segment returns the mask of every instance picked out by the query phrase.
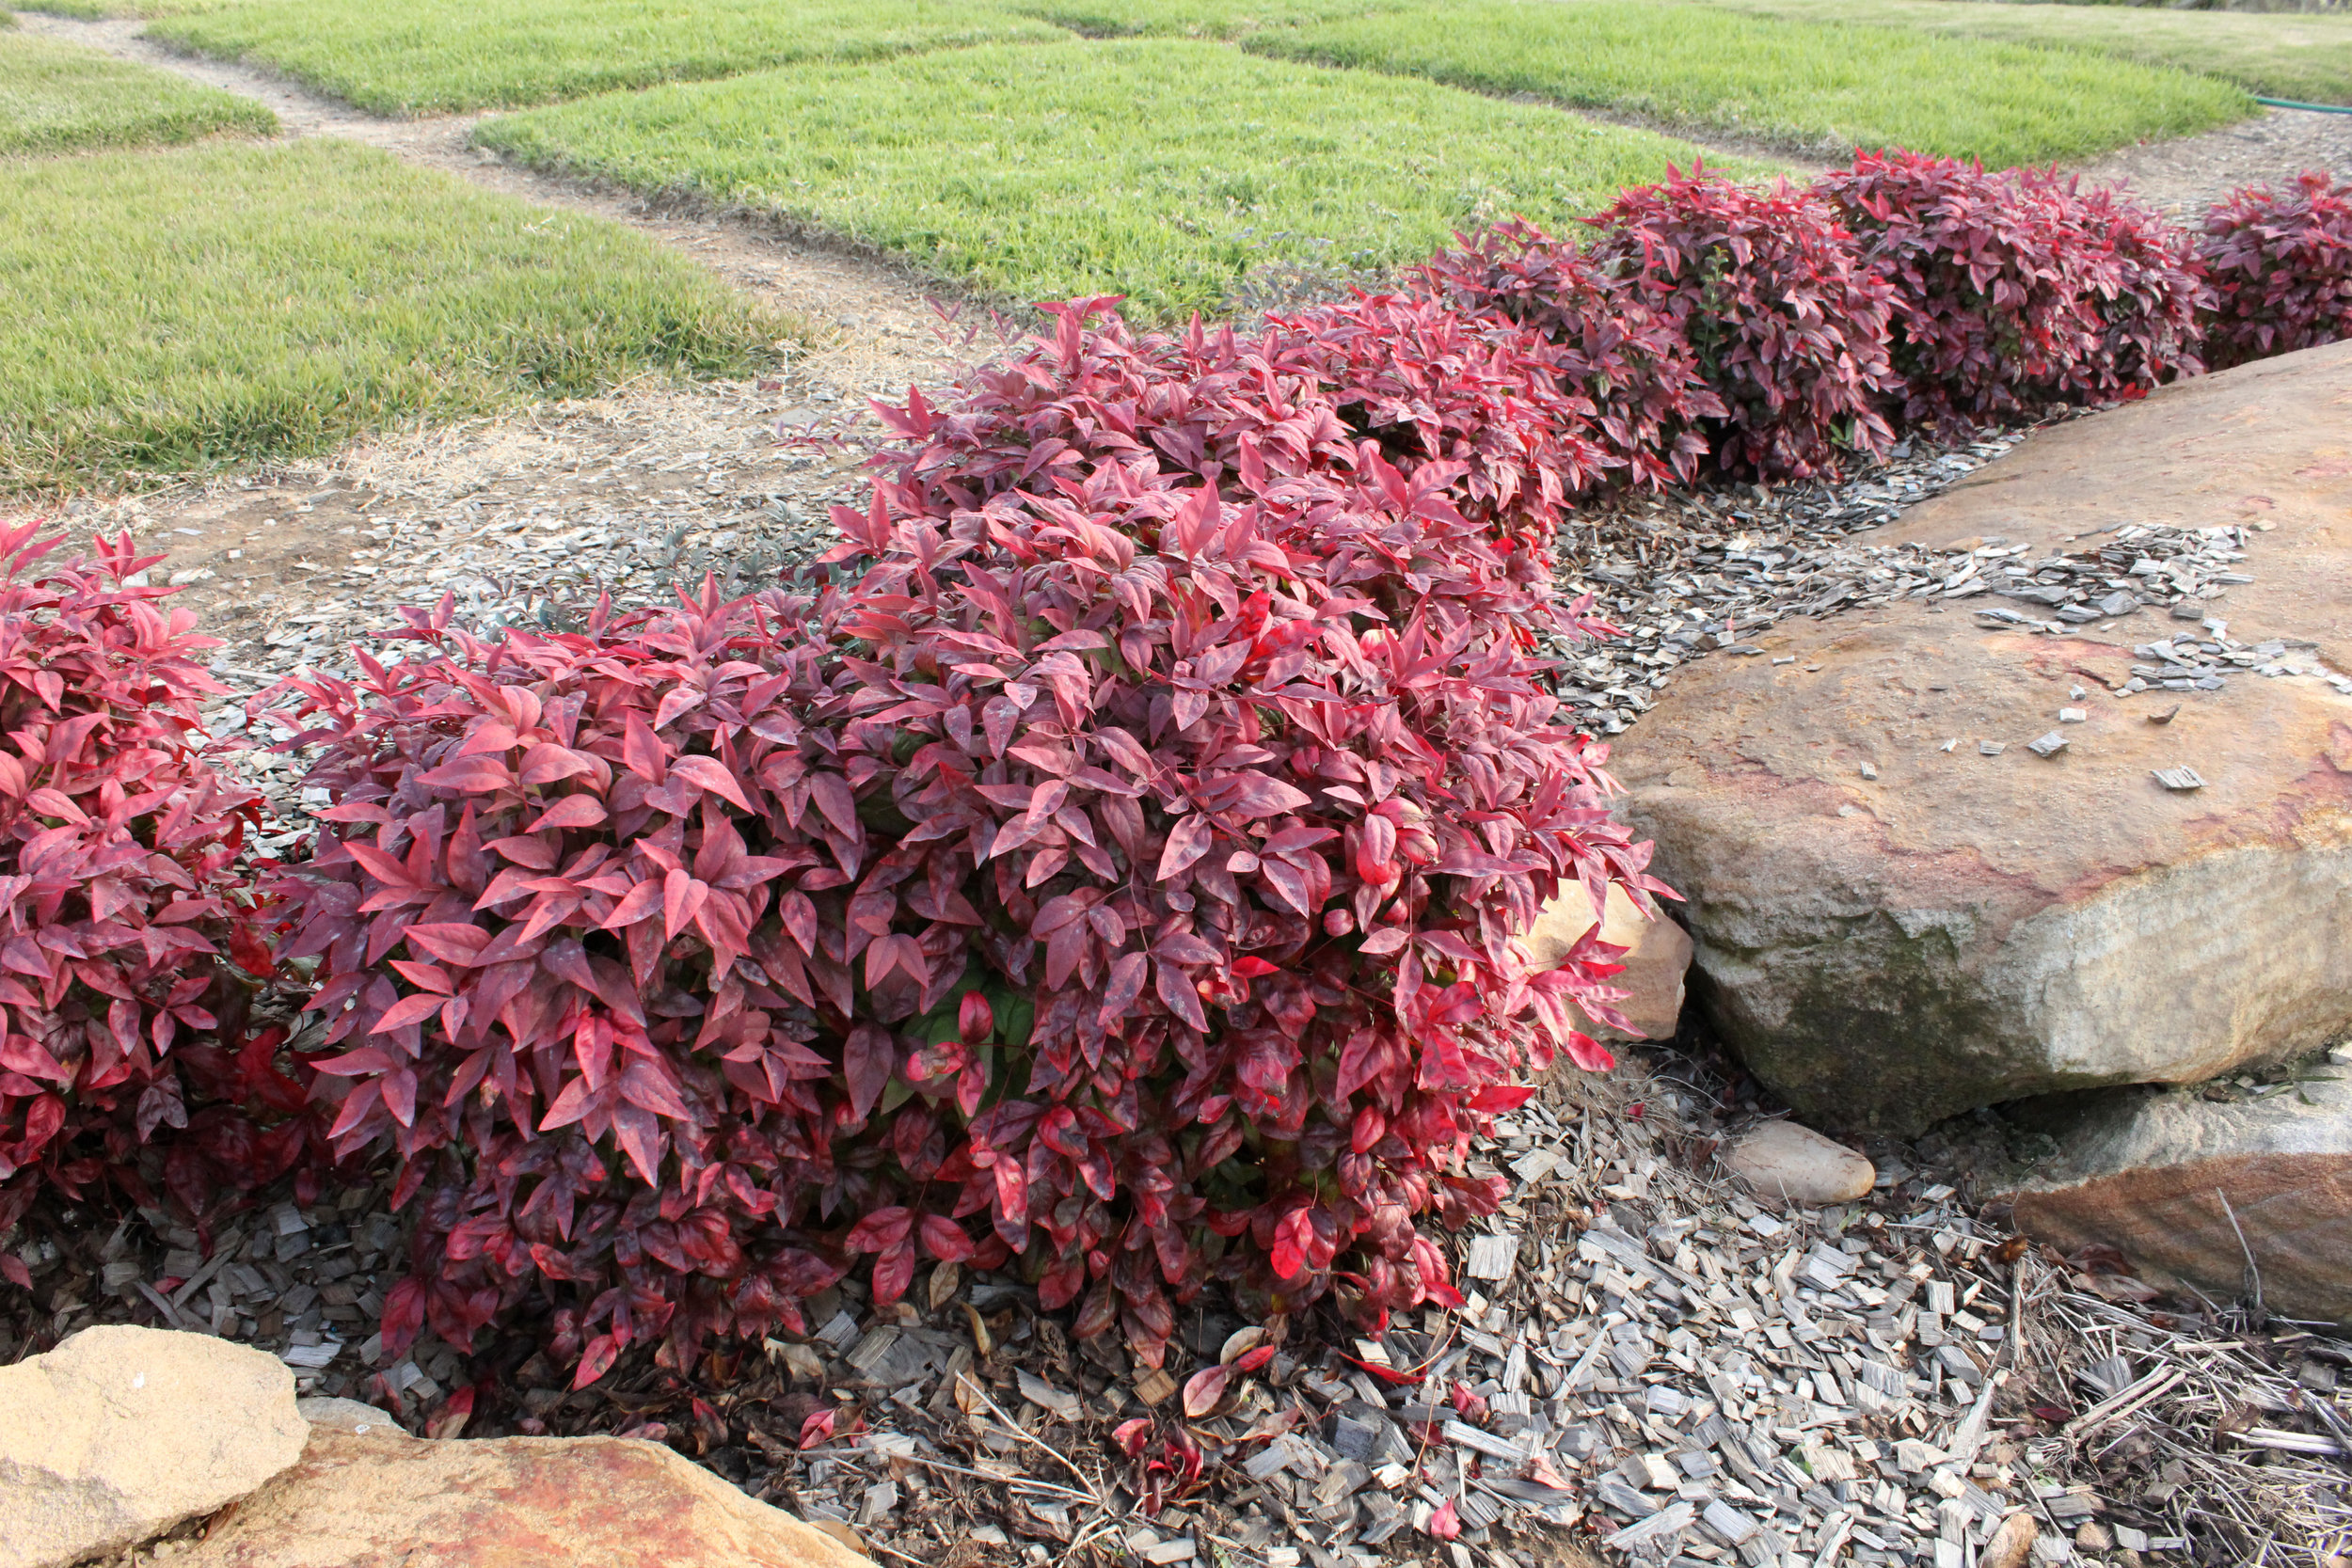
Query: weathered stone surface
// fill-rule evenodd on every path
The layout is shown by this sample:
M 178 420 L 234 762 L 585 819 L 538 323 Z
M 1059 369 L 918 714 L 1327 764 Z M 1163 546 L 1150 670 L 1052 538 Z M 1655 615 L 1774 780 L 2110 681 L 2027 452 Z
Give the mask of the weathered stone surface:
M 2313 1046 L 2352 1022 L 2352 700 L 2315 677 L 2232 676 L 2225 690 L 2115 698 L 2140 644 L 2169 634 L 2172 624 L 2148 610 L 2064 636 L 1983 628 L 1962 600 L 1939 614 L 1908 601 L 1817 622 L 1795 620 L 1752 638 L 1769 657 L 1708 658 L 1687 670 L 1613 758 L 1633 823 L 1659 845 L 1652 869 L 1689 898 L 1696 998 L 1756 1075 L 1821 1125 L 1909 1132 L 1963 1109 L 2040 1093 L 2136 1082 L 2189 1082 Z M 2114 524 L 2257 525 L 2242 570 L 2254 578 L 2214 603 L 2237 640 L 2309 639 L 2333 668 L 2352 668 L 2352 343 L 2176 385 L 2137 404 L 2048 430 L 1879 536 L 1887 544 L 1993 535 L 2053 546 Z M 2053 758 L 2026 750 L 2066 706 L 2088 709 Z M 2161 788 L 2151 770 L 2185 764 L 2207 782 L 2189 793 Z M 2146 719 L 2179 704 L 2170 724 Z
M 1721 1157 L 1730 1173 L 1758 1197 L 1807 1208 L 1855 1201 L 1870 1194 L 1877 1176 L 1870 1161 L 1809 1128 L 1788 1121 L 1772 1121 L 1742 1133 L 1724 1148 Z
M 2152 1285 L 2192 1285 L 2216 1301 L 2237 1300 L 2249 1285 L 2246 1258 L 2250 1251 L 2266 1307 L 2290 1318 L 2352 1323 L 2352 1081 L 2314 1076 L 2295 1088 L 2235 1103 L 2212 1102 L 2188 1090 L 2125 1089 L 2087 1096 L 2056 1125 L 2060 1159 L 2010 1196 L 2018 1228 L 2068 1253 L 2094 1242 L 2115 1246 Z
M 253 1491 L 299 1459 L 308 1429 L 296 1413 L 293 1375 L 276 1357 L 204 1335 L 107 1324 L 84 1330 L 49 1352 L 0 1370 L 0 1568 L 55 1568 L 138 1543 Z
M 214 1522 L 204 1538 L 173 1559 L 187 1568 L 872 1568 L 833 1538 L 744 1494 L 667 1449 L 648 1442 L 599 1437 L 423 1441 L 346 1402 L 310 1402 L 317 1418 L 299 1463 Z
M 1622 960 L 1626 968 L 1610 982 L 1629 993 L 1618 1006 L 1635 1030 L 1632 1036 L 1585 1019 L 1588 1033 L 1604 1039 L 1670 1039 L 1676 1034 L 1684 1000 L 1684 979 L 1692 960 L 1692 942 L 1682 927 L 1663 912 L 1656 919 L 1645 917 L 1621 889 L 1613 884 L 1608 890 L 1600 940 L 1629 949 Z M 1556 964 L 1594 925 L 1590 897 L 1580 887 L 1568 890 L 1547 906 L 1526 940 L 1536 965 L 1543 968 Z
M 297 1400 L 297 1412 L 314 1432 L 321 1429 L 360 1436 L 373 1434 L 396 1437 L 406 1435 L 390 1416 L 379 1408 L 347 1398 L 310 1397 Z

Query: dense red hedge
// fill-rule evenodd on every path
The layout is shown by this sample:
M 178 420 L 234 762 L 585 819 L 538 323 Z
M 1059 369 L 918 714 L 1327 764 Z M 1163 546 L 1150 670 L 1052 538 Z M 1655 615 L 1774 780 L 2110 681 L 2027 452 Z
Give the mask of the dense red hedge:
M 42 1185 L 79 1199 L 113 1184 L 138 1201 L 151 1201 L 143 1147 L 177 1131 L 160 1168 L 172 1195 L 199 1212 L 218 1193 L 276 1178 L 305 1152 L 300 1087 L 268 1066 L 278 1035 L 246 1045 L 240 1031 L 246 992 L 273 965 L 257 931 L 249 872 L 237 863 L 246 826 L 259 820 L 255 795 L 225 784 L 200 758 L 200 697 L 223 690 L 193 658 L 215 642 L 195 635 L 192 614 L 157 606 L 174 590 L 137 583 L 163 557 L 136 555 L 127 536 L 60 564 L 44 564 L 61 543 L 29 523 L 0 533 L 0 1234 L 16 1223 Z M 270 1102 L 267 1129 L 238 1108 L 251 1100 Z
M 2217 369 L 2352 338 L 2352 182 L 2338 183 L 2323 173 L 2309 170 L 2299 177 L 2295 190 L 2282 195 L 2266 188 L 2238 190 L 2214 207 L 2206 217 L 2199 258 L 2217 293 L 2206 351 Z
M 1559 349 L 1558 373 L 1584 417 L 1586 436 L 1600 448 L 1613 480 L 1646 488 L 1691 482 L 1708 450 L 1702 424 L 1726 415 L 1678 323 L 1651 306 L 1635 281 L 1605 272 L 1571 243 L 1516 220 L 1497 227 L 1432 260 L 1415 277 L 1434 297 L 1475 317 L 1499 316 L 1531 328 Z
M 1589 221 L 1600 231 L 1589 248 L 1597 265 L 1629 282 L 1648 308 L 1675 325 L 1725 411 L 1708 429 L 1715 460 L 1730 472 L 1798 477 L 1834 471 L 1847 453 L 1877 455 L 1894 439 L 1883 411 L 1885 394 L 1900 386 L 1887 358 L 1893 286 L 1861 256 L 1826 200 L 1785 182 L 1750 187 L 1695 168 L 1622 194 L 1616 204 Z
M 1594 624 L 1556 610 L 1523 548 L 1456 508 L 1536 505 L 1464 461 L 1422 454 L 1409 475 L 1345 426 L 1361 380 L 1275 374 L 1224 340 L 1138 339 L 1083 301 L 1060 308 L 1057 336 L 980 376 L 962 418 L 909 402 L 870 515 L 837 514 L 857 574 L 812 605 L 777 597 L 486 645 L 428 626 L 442 657 L 305 689 L 330 834 L 286 891 L 343 1053 L 318 1069 L 353 1085 L 334 1128 L 346 1148 L 388 1137 L 425 1201 L 419 1281 L 392 1305 L 393 1342 L 421 1310 L 458 1343 L 533 1286 L 564 1298 L 564 1344 L 591 1378 L 628 1341 L 666 1334 L 680 1357 L 709 1333 L 795 1322 L 794 1301 L 872 1252 L 879 1300 L 905 1291 L 919 1257 L 1023 1263 L 1050 1307 L 1079 1301 L 1081 1333 L 1119 1326 L 1142 1360 L 1157 1365 L 1178 1305 L 1216 1275 L 1279 1312 L 1336 1290 L 1366 1321 L 1451 1291 L 1413 1216 L 1485 1212 L 1501 1195 L 1460 1168 L 1474 1134 L 1559 1048 L 1600 1064 L 1567 1004 L 1610 1017 L 1605 948 L 1533 974 L 1517 938 L 1558 886 L 1658 888 L 1603 804 L 1597 748 L 1561 725 L 1524 647 L 1538 632 Z M 1023 424 L 1090 436 L 1092 454 L 1017 476 L 989 436 Z M 1204 357 L 1227 366 L 1215 460 L 1186 389 Z M 1228 497 L 1165 458 L 1171 451 L 1232 483 Z
M 159 1168 L 180 1201 L 389 1149 L 417 1226 L 384 1337 L 397 1350 L 427 1322 L 456 1344 L 529 1301 L 554 1313 L 554 1351 L 592 1380 L 634 1342 L 679 1365 L 713 1336 L 801 1326 L 798 1303 L 871 1257 L 875 1298 L 896 1299 L 925 1259 L 1010 1266 L 1157 1365 L 1178 1307 L 1213 1277 L 1268 1313 L 1334 1296 L 1362 1322 L 1452 1292 L 1419 1215 L 1456 1224 L 1498 1199 L 1463 1156 L 1555 1051 L 1601 1065 L 1567 1004 L 1608 1021 L 1613 952 L 1591 937 L 1555 969 L 1532 973 L 1518 939 L 1555 891 L 1664 893 L 1606 808 L 1605 750 L 1566 726 L 1533 649 L 1611 627 L 1550 597 L 1552 536 L 1565 505 L 1608 486 L 1818 473 L 1885 446 L 1900 419 L 1953 427 L 2049 401 L 2124 397 L 2195 368 L 2199 260 L 2141 209 L 2053 177 L 1869 153 L 1811 190 L 1740 188 L 1700 169 L 1623 196 L 1581 248 L 1517 223 L 1462 242 L 1389 293 L 1234 326 L 1137 336 L 1099 298 L 1045 307 L 1052 330 L 928 399 L 888 406 L 869 510 L 842 512 L 819 595 L 714 599 L 488 642 L 413 610 L 414 659 L 294 684 L 292 721 L 332 800 L 313 856 L 256 886 L 238 848 L 251 798 L 221 787 L 191 749 L 202 640 L 151 607 L 127 542 L 42 578 L 28 531 L 0 540 L 0 1229 L 46 1180 L 72 1194 Z M 2221 363 L 2342 335 L 2352 319 L 2346 192 L 2310 177 L 2297 198 L 2241 193 L 2207 222 Z M 328 1049 L 294 1064 L 240 1024 L 246 980 L 272 971 L 254 910 L 281 898 L 282 958 L 311 959 Z
M 1816 184 L 1852 232 L 1864 262 L 1893 284 L 1893 361 L 1905 386 L 1900 417 L 1953 436 L 1979 422 L 2053 403 L 2106 400 L 2201 368 L 2194 352 L 2200 290 L 2186 239 L 2148 209 L 2040 169 L 1987 171 L 1981 166 L 1915 153 L 1859 153 L 1851 168 L 1824 175 Z

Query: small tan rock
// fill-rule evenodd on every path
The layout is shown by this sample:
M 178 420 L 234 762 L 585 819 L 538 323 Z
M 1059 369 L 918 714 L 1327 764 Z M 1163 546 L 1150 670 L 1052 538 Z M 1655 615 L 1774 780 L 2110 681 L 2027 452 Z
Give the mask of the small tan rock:
M 389 1414 L 373 1406 L 350 1399 L 313 1397 L 297 1400 L 296 1412 L 315 1430 L 321 1428 L 356 1436 L 400 1440 L 415 1440 Z
M 1629 949 L 1621 960 L 1627 968 L 1610 982 L 1629 993 L 1617 1005 L 1636 1029 L 1633 1036 L 1586 1021 L 1587 1032 L 1605 1039 L 1671 1039 L 1677 1032 L 1684 998 L 1684 976 L 1692 958 L 1692 940 L 1677 923 L 1663 914 L 1654 920 L 1645 916 L 1620 888 L 1613 884 L 1608 892 L 1600 940 Z M 1554 966 L 1594 926 L 1590 899 L 1581 887 L 1569 889 L 1547 906 L 1526 940 L 1537 968 Z
M 300 1462 L 213 1523 L 204 1539 L 174 1558 L 175 1568 L 869 1568 L 872 1564 L 831 1536 L 742 1493 L 667 1449 L 648 1442 L 600 1437 L 420 1440 L 378 1426 L 345 1402 L 313 1402 L 314 1422 Z
M 142 1542 L 252 1492 L 300 1458 L 308 1429 L 296 1412 L 293 1374 L 277 1357 L 205 1335 L 105 1324 L 82 1331 L 48 1353 L 0 1370 L 0 1568 L 56 1568 Z
M 1859 1200 L 1871 1191 L 1877 1176 L 1870 1161 L 1810 1129 L 1789 1121 L 1766 1122 L 1730 1142 L 1722 1156 L 1731 1174 L 1761 1198 L 1807 1208 Z
M 821 1517 L 806 1521 L 809 1527 L 833 1538 L 846 1547 L 863 1556 L 866 1554 L 864 1541 L 855 1528 L 845 1521 Z

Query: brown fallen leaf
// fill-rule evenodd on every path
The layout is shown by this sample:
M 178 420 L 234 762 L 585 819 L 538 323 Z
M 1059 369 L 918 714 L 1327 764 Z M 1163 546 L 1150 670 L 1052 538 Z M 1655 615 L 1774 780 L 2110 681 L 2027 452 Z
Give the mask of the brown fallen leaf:
M 992 1354 L 993 1342 L 987 1323 L 976 1307 L 967 1302 L 961 1304 L 961 1308 L 968 1320 L 975 1344 L 976 1354 L 984 1360 Z
M 2010 1515 L 2001 1524 L 1978 1558 L 1978 1568 L 2024 1568 L 2039 1531 L 2031 1513 L 2021 1512 Z
M 954 1298 L 961 1284 L 961 1268 L 957 1262 L 947 1261 L 937 1266 L 930 1275 L 928 1289 L 929 1305 L 931 1311 L 937 1311 Z

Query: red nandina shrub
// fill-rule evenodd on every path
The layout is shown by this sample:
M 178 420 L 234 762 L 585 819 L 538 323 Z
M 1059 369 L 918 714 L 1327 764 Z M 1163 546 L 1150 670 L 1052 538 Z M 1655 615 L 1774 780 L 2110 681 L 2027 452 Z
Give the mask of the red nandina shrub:
M 1560 351 L 1560 374 L 1588 414 L 1585 434 L 1620 470 L 1609 478 L 1644 488 L 1693 480 L 1708 449 L 1700 421 L 1724 418 L 1725 406 L 1713 393 L 1678 325 L 1650 307 L 1636 285 L 1604 273 L 1572 244 L 1520 221 L 1494 228 L 1433 259 L 1415 280 L 1439 299 L 1476 314 L 1503 316 L 1538 333 Z
M 2074 176 L 2066 176 L 2065 201 L 2086 231 L 2103 237 L 2111 248 L 2112 280 L 2105 267 L 2089 293 L 2104 329 L 2100 345 L 2078 368 L 2068 392 L 2072 399 L 2093 402 L 2137 396 L 2164 381 L 2204 372 L 2202 316 L 2211 302 L 2211 288 L 2195 255 L 2195 242 L 2157 214 L 2106 186 L 2076 192 Z M 2034 175 L 2056 187 L 2059 175 Z
M 878 1301 L 907 1290 L 919 1256 L 1021 1265 L 1090 1336 L 1116 1326 L 1156 1366 L 1179 1305 L 1214 1274 L 1283 1312 L 1334 1290 L 1366 1320 L 1451 1291 L 1413 1216 L 1479 1212 L 1500 1194 L 1461 1168 L 1472 1134 L 1528 1093 L 1509 1080 L 1564 1047 L 1590 1066 L 1607 1057 L 1572 1025 L 1569 1000 L 1608 1018 L 1609 950 L 1591 939 L 1556 970 L 1531 974 L 1516 937 L 1558 885 L 1661 890 L 1602 805 L 1601 749 L 1560 725 L 1522 643 L 1565 621 L 1519 550 L 1456 507 L 1478 468 L 1424 452 L 1409 476 L 1349 429 L 1327 388 L 1216 339 L 1136 339 L 1067 306 L 1056 339 L 983 373 L 945 411 L 910 398 L 869 515 L 835 513 L 862 575 L 811 604 L 776 595 L 486 645 L 426 623 L 439 657 L 304 689 L 320 784 L 336 796 L 316 861 L 293 879 L 294 954 L 320 956 L 318 1007 L 334 1022 L 339 1148 L 388 1138 L 405 1162 L 400 1196 L 424 1195 L 413 1277 L 387 1306 L 389 1344 L 427 1318 L 454 1343 L 535 1289 L 558 1306 L 558 1349 L 593 1380 L 629 1341 L 660 1336 L 674 1362 L 712 1334 L 797 1322 L 795 1302 L 871 1252 Z M 1214 363 L 1197 401 L 1169 367 Z M 1009 460 L 1023 425 L 1039 432 L 1033 465 Z
M 1711 445 L 1723 467 L 1772 477 L 1804 477 L 1835 468 L 1840 450 L 1880 453 L 1893 437 L 1879 407 L 1883 393 L 1901 386 L 1887 358 L 1892 287 L 1858 258 L 1850 236 L 1822 198 L 1781 182 L 1770 188 L 1742 186 L 1697 167 L 1655 185 L 1625 191 L 1613 207 L 1588 221 L 1603 230 L 1589 251 L 1595 265 L 1630 282 L 1641 300 L 1677 325 L 1726 410 Z
M 1532 975 L 1517 938 L 1559 883 L 1654 889 L 1640 850 L 1606 821 L 1597 750 L 1564 726 L 1521 646 L 1559 614 L 1494 537 L 1453 504 L 1464 466 L 1428 458 L 1407 478 L 1365 441 L 1351 466 L 1264 481 L 1254 430 L 1239 436 L 1232 497 L 1144 461 L 903 519 L 899 508 L 955 487 L 926 415 L 908 408 L 895 473 L 866 523 L 837 514 L 848 546 L 876 561 L 839 626 L 874 647 L 873 683 L 903 694 L 848 738 L 914 749 L 894 786 L 898 808 L 961 873 L 982 919 L 993 968 L 1035 989 L 1028 1102 L 975 1125 L 972 1161 L 995 1182 L 998 1235 L 1039 1259 L 1048 1305 L 1084 1296 L 1083 1333 L 1119 1322 L 1149 1362 L 1200 1271 L 1194 1253 L 1206 1224 L 1216 1272 L 1286 1312 L 1338 1283 L 1370 1319 L 1444 1291 L 1441 1260 L 1411 1223 L 1432 1207 L 1454 1222 L 1499 1196 L 1456 1165 L 1489 1114 L 1525 1099 L 1508 1081 L 1565 1046 L 1589 1065 L 1604 1059 L 1562 1011 L 1603 974 L 1590 948 L 1555 971 Z M 1125 337 L 1115 322 L 1090 330 L 1076 304 L 1023 367 L 1040 382 L 1079 377 Z M 963 1069 L 952 1044 L 921 1067 L 924 1078 Z M 961 547 L 973 551 L 952 574 L 930 565 Z
M 389 1142 L 400 1162 L 396 1203 L 422 1195 L 409 1277 L 388 1297 L 383 1334 L 399 1350 L 425 1320 L 456 1345 L 538 1287 L 559 1307 L 554 1351 L 592 1382 L 629 1342 L 669 1335 L 689 1351 L 713 1330 L 802 1327 L 796 1303 L 841 1275 L 840 1259 L 789 1240 L 804 1225 L 839 1227 L 892 1200 L 872 1136 L 914 1125 L 868 1126 L 891 1078 L 887 1032 L 853 1024 L 876 843 L 862 817 L 828 725 L 876 701 L 807 642 L 782 634 L 808 607 L 777 599 L 768 614 L 705 596 L 668 618 L 593 616 L 585 633 L 484 641 L 448 629 L 449 601 L 412 629 L 434 652 L 388 668 L 364 659 L 364 687 L 322 677 L 297 683 L 296 744 L 325 742 L 309 780 L 333 793 L 313 858 L 281 879 L 292 929 L 284 954 L 320 958 L 311 1007 L 331 1021 L 318 1079 L 342 1154 Z M 866 991 L 905 1001 L 906 977 L 868 962 Z M 969 1253 L 928 1229 L 933 1252 Z M 936 1006 L 946 981 L 913 995 Z
M 1377 440 L 1382 457 L 1408 477 L 1429 463 L 1454 463 L 1464 471 L 1450 488 L 1463 515 L 1541 559 L 1548 554 L 1561 507 L 1571 496 L 1597 487 L 1605 469 L 1624 462 L 1596 442 L 1603 411 L 1579 384 L 1581 367 L 1536 334 L 1499 312 L 1475 313 L 1432 298 L 1372 294 L 1288 317 L 1272 317 L 1260 354 L 1311 373 L 1353 436 Z M 1339 467 L 1354 468 L 1358 453 L 1350 451 Z
M 222 1099 L 287 1098 L 268 1057 L 278 1037 L 227 1052 L 191 1037 L 217 1027 L 223 1007 L 241 1011 L 245 990 L 222 967 L 224 954 L 257 977 L 272 967 L 258 935 L 248 879 L 235 865 L 246 823 L 258 820 L 257 797 L 226 785 L 199 757 L 200 695 L 222 690 L 191 657 L 216 643 L 192 634 L 193 615 L 154 606 L 175 590 L 131 585 L 162 556 L 137 557 L 127 534 L 87 558 L 41 568 L 61 539 L 36 540 L 37 523 L 0 533 L 0 1224 L 2 1232 L 20 1218 L 42 1182 L 73 1198 L 112 1180 L 140 1201 L 152 1200 L 138 1172 L 138 1152 L 166 1129 L 180 1132 L 165 1168 L 168 1188 L 191 1209 L 201 1211 L 220 1185 L 255 1185 L 284 1171 L 304 1148 L 298 1117 L 263 1132 Z
M 1953 435 L 1987 419 L 2057 401 L 2100 401 L 2145 389 L 2174 373 L 2194 373 L 2198 285 L 2184 241 L 2153 212 L 2044 170 L 1989 171 L 1974 163 L 1894 151 L 1858 154 L 1852 165 L 1815 182 L 1858 242 L 1863 260 L 1894 285 L 1893 363 L 1904 383 L 1903 418 Z
M 2235 190 L 2206 214 L 2199 258 L 2216 292 L 2207 336 L 2209 359 L 2219 369 L 2352 337 L 2352 182 L 2337 184 L 2325 173 L 2306 170 L 2285 197 L 2265 188 Z
M 1470 516 L 1489 525 L 1527 581 L 1549 577 L 1549 540 L 1565 498 L 1592 484 L 1613 459 L 1594 444 L 1592 405 L 1561 381 L 1562 363 L 1544 341 L 1503 318 L 1468 314 L 1407 295 L 1375 295 L 1266 322 L 1248 339 L 1229 326 L 1136 339 L 1116 315 L 1086 327 L 1112 301 L 1096 298 L 1046 308 L 1058 323 L 1053 341 L 968 373 L 950 406 L 934 411 L 915 393 L 904 410 L 876 406 L 909 449 L 892 463 L 916 505 L 943 515 L 1012 488 L 1051 495 L 1057 484 L 1112 463 L 1249 492 L 1294 474 L 1357 471 L 1367 440 L 1408 478 L 1428 462 L 1454 463 L 1464 470 L 1448 483 Z

